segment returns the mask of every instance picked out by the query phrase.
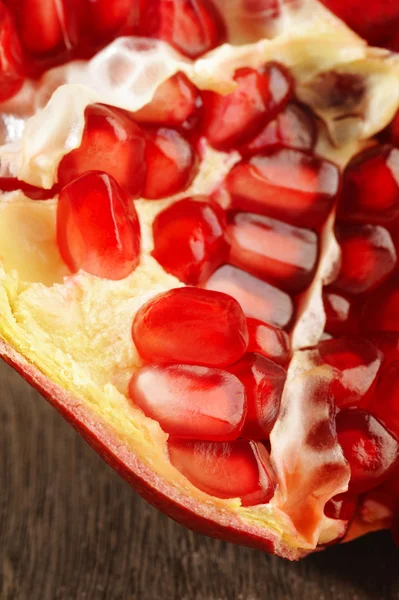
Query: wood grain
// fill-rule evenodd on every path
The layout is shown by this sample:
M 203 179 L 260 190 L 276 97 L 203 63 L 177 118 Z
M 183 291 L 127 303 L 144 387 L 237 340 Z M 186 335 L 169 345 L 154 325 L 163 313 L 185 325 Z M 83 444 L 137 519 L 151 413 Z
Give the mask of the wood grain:
M 230 545 L 189 532 L 148 505 L 98 457 L 43 399 L 6 365 L 0 364 L 0 600 L 166 600 L 322 600 L 399 599 L 399 554 L 386 533 L 376 534 L 341 547 L 336 547 L 295 564 L 249 549 Z

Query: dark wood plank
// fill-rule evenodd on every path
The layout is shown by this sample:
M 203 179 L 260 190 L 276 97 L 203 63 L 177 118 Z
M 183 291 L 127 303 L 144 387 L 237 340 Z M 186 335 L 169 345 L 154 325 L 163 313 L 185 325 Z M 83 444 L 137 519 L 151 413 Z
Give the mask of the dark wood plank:
M 295 564 L 246 548 L 236 547 L 189 532 L 148 505 L 99 458 L 50 406 L 6 365 L 0 365 L 0 600 L 166 600 L 288 600 L 295 599 L 314 600 L 399 599 L 399 554 L 386 533 L 378 534 L 342 547 L 336 547 Z

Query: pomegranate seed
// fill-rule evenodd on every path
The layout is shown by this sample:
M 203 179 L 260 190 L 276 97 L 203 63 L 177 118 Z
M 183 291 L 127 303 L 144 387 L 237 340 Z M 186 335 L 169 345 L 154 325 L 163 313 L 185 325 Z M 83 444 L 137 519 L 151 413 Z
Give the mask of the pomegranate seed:
M 395 360 L 385 368 L 377 387 L 376 391 L 368 405 L 368 410 L 379 419 L 383 422 L 385 426 L 399 438 L 399 360 Z
M 323 303 L 326 316 L 326 320 L 325 331 L 334 336 L 341 336 L 351 334 L 356 334 L 358 331 L 358 317 L 353 300 L 342 294 L 330 290 L 330 288 L 325 288 L 323 291 Z
M 230 249 L 229 262 L 269 282 L 289 291 L 297 293 L 305 288 L 311 283 L 317 263 L 318 253 L 318 236 L 311 230 L 298 228 L 270 218 L 248 213 L 238 213 L 231 216 L 227 230 L 228 239 L 231 245 Z
M 138 264 L 140 253 L 140 229 L 137 215 L 133 204 L 114 179 L 105 173 L 91 172 L 82 176 L 63 188 L 59 197 L 57 211 L 57 240 L 61 255 L 72 272 L 81 269 L 99 277 L 116 280 L 124 278 L 132 272 Z
M 269 323 L 273 326 L 281 328 L 288 327 L 292 320 L 294 315 L 294 308 L 292 300 L 289 295 L 261 280 L 241 270 L 229 265 L 224 265 L 217 270 L 204 285 L 204 288 L 214 290 L 228 294 L 232 296 L 238 301 L 247 317 L 251 317 Z
M 244 384 L 247 396 L 248 411 L 241 437 L 250 440 L 265 440 L 269 438 L 272 429 L 277 418 L 280 407 L 281 397 L 283 391 L 286 375 L 285 369 L 268 359 L 256 354 L 247 354 L 229 369 Z
M 362 521 L 368 523 L 375 523 L 382 520 L 387 521 L 391 524 L 394 515 L 399 509 L 399 499 L 395 487 L 390 480 L 368 492 L 362 499 L 359 509 L 359 515 Z
M 274 120 L 270 122 L 248 143 L 240 148 L 240 153 L 244 156 L 256 154 L 266 150 L 273 150 L 285 147 L 306 150 L 312 150 L 316 142 L 316 129 L 314 121 L 305 110 L 295 104 L 288 104 L 277 116 Z
M 241 68 L 235 73 L 234 80 L 237 85 L 236 89 L 229 94 L 224 96 L 212 91 L 204 91 L 202 96 L 204 109 L 203 118 L 203 133 L 214 148 L 227 150 L 245 142 L 256 134 L 260 127 L 275 117 L 287 102 L 292 92 L 293 82 L 285 68 L 275 63 L 270 63 L 257 70 L 250 68 Z
M 344 173 L 343 182 L 343 189 L 338 208 L 338 213 L 340 217 L 346 220 L 368 223 L 383 224 L 389 222 L 399 215 L 399 150 L 388 145 L 383 146 L 376 146 L 360 153 L 351 160 Z
M 74 0 L 7 0 L 7 4 L 14 14 L 22 45 L 25 50 L 34 55 L 44 55 L 60 53 L 70 50 L 78 43 L 79 28 L 76 16 Z
M 369 336 L 370 341 L 382 351 L 384 358 L 384 365 L 388 365 L 392 362 L 399 359 L 399 333 L 385 332 L 374 334 Z
M 286 332 L 253 318 L 247 318 L 247 324 L 249 336 L 248 352 L 256 353 L 270 359 L 279 364 L 284 365 L 289 361 L 290 355 L 290 345 L 289 338 Z
M 275 486 L 275 479 L 267 451 L 261 443 L 242 440 L 225 443 L 183 440 L 176 438 L 169 438 L 168 442 L 169 454 L 172 465 L 177 469 L 199 489 L 210 495 L 222 498 L 228 498 L 239 497 L 244 506 L 267 503 L 273 497 Z
M 143 193 L 143 197 L 150 199 L 157 199 L 172 195 L 182 191 L 188 187 L 196 174 L 197 170 L 196 158 L 190 144 L 183 136 L 173 129 L 161 128 L 147 133 L 147 139 L 145 156 L 147 168 L 147 174 Z
M 151 2 L 141 0 L 140 31 L 141 36 L 163 39 L 187 56 L 195 58 L 210 50 L 221 43 L 225 35 L 224 26 L 220 17 L 211 3 L 207 0 L 151 0 Z
M 57 194 L 57 189 L 54 187 L 50 189 L 45 189 L 28 184 L 16 178 L 12 177 L 0 177 L 0 193 L 4 193 L 16 191 L 20 191 L 30 198 L 36 200 L 45 200 L 53 198 Z
M 340 180 L 339 170 L 334 164 L 302 151 L 290 149 L 282 149 L 267 155 L 256 155 L 249 159 L 245 159 L 232 168 L 226 178 L 226 187 L 231 197 L 232 208 L 263 214 L 299 226 L 303 226 L 311 228 L 318 227 L 324 222 L 330 211 L 339 188 Z
M 9 11 L 3 4 L 0 4 L 0 46 L 1 50 L 0 59 L 0 102 L 7 100 L 19 91 L 23 83 L 24 77 L 23 58 L 22 51 L 13 20 Z
M 351 467 L 351 477 L 349 485 L 349 493 L 364 493 L 386 480 L 397 463 L 399 454 L 399 443 L 372 415 L 365 411 L 357 409 L 347 409 L 341 411 L 336 418 L 337 436 L 345 457 Z
M 101 170 L 113 176 L 122 187 L 134 197 L 140 196 L 145 180 L 145 140 L 143 131 L 128 117 L 121 110 L 103 105 L 95 104 L 87 107 L 85 113 L 86 123 L 80 147 L 72 151 L 61 160 L 58 170 L 58 180 L 62 187 L 89 170 Z
M 138 18 L 138 0 L 104 0 L 89 0 L 88 5 L 88 10 L 89 26 L 96 39 L 102 40 L 114 37 L 122 28 L 125 35 L 133 32 L 134 26 L 137 22 Z
M 220 369 L 183 365 L 152 365 L 141 369 L 132 378 L 129 388 L 130 396 L 136 405 L 140 407 L 147 416 L 158 421 L 164 431 L 169 434 L 183 438 L 213 441 L 228 441 L 236 439 L 240 436 L 247 410 L 246 393 L 243 384 L 233 375 Z
M 245 318 L 240 306 L 232 297 L 217 292 L 189 287 L 176 289 L 160 294 L 141 307 L 135 317 L 132 331 L 133 339 L 142 358 L 149 361 L 161 363 L 169 362 L 221 367 L 229 365 L 240 359 L 246 350 L 248 343 L 248 333 Z
M 399 281 L 396 273 L 391 279 L 376 290 L 370 296 L 364 303 L 362 309 L 361 322 L 362 326 L 365 330 L 377 332 L 378 331 L 386 331 L 399 332 L 399 313 L 398 309 L 399 303 Z
M 197 111 L 201 104 L 201 98 L 198 90 L 183 73 L 179 72 L 162 83 L 157 89 L 151 101 L 138 111 L 134 113 L 135 120 L 139 122 L 175 127 L 180 126 Z
M 383 359 L 382 353 L 368 341 L 362 338 L 350 337 L 326 340 L 319 343 L 318 347 L 322 360 L 336 370 L 336 375 L 332 383 L 332 390 L 336 406 L 341 408 L 347 406 L 365 404 L 374 389 Z
M 396 114 L 389 127 L 389 131 L 392 143 L 396 146 L 399 146 L 399 110 Z
M 334 287 L 344 292 L 352 294 L 362 294 L 375 288 L 386 279 L 396 266 L 396 252 L 389 232 L 381 226 L 365 225 L 349 225 L 341 224 L 336 227 L 336 236 L 341 249 L 341 266 L 338 278 L 333 282 Z
M 334 519 L 349 521 L 353 519 L 357 506 L 358 498 L 354 495 L 347 493 L 342 493 L 335 496 L 328 501 L 325 506 L 324 512 L 327 517 Z
M 152 254 L 168 273 L 173 274 L 186 284 L 195 285 L 205 280 L 227 257 L 227 245 L 224 238 L 224 215 L 218 206 L 212 207 L 204 196 L 204 201 L 193 200 L 189 198 L 184 199 L 173 204 L 160 213 L 154 221 L 153 226 L 154 250 Z

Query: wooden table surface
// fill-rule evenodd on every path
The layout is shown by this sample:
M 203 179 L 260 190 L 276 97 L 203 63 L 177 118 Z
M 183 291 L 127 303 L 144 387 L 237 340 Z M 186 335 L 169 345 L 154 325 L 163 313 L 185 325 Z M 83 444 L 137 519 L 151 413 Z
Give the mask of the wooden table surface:
M 375 534 L 347 545 L 333 548 L 297 563 L 290 563 L 254 550 L 227 544 L 189 532 L 154 509 L 133 492 L 61 418 L 46 402 L 6 365 L 0 364 L 0 600 L 269 600 L 322 600 L 399 599 L 399 553 L 394 547 L 387 533 Z

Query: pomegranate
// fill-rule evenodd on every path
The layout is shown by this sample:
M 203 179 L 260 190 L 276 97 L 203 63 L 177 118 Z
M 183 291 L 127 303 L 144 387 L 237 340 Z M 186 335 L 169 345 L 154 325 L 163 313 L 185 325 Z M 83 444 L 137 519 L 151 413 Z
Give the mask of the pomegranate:
M 379 528 L 390 527 L 398 537 L 399 501 L 399 135 L 399 56 L 372 49 L 316 0 L 282 1 L 270 12 L 263 1 L 194 0 L 47 2 L 0 2 L 0 102 L 0 354 L 33 384 L 144 497 L 180 522 L 210 535 L 260 548 L 291 559 Z M 371 41 L 394 47 L 396 10 L 373 3 L 356 15 L 356 0 L 324 0 L 330 8 Z M 375 16 L 376 30 L 366 25 L 366 14 Z

